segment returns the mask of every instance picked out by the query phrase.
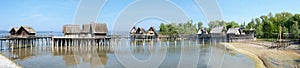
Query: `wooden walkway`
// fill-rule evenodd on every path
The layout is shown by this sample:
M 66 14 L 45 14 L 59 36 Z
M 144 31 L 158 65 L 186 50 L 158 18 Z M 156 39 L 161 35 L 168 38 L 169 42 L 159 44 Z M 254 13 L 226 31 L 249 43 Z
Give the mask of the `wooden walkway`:
M 103 45 L 108 45 L 110 44 L 109 40 L 110 42 L 111 37 L 106 37 L 108 36 L 102 37 L 63 37 L 45 36 L 37 36 L 35 37 L 12 37 L 0 38 L 0 50 L 3 49 L 12 49 L 12 50 L 16 48 L 24 48 L 28 47 L 43 46 L 56 47 L 61 46 L 59 47 L 66 46 L 77 46 L 94 45 L 98 46 Z

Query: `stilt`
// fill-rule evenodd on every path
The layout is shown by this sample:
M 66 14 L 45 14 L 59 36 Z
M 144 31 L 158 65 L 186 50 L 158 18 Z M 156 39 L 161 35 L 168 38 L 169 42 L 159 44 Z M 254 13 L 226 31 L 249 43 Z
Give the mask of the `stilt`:
M 62 49 L 63 42 L 62 44 L 62 39 L 60 39 L 60 44 L 61 42 L 60 46 Z
M 2 49 L 2 40 L 0 40 L 0 49 Z
M 53 45 L 54 40 L 53 39 L 49 39 L 52 41 L 50 43 L 51 45 L 52 50 L 54 47 L 54 43 Z

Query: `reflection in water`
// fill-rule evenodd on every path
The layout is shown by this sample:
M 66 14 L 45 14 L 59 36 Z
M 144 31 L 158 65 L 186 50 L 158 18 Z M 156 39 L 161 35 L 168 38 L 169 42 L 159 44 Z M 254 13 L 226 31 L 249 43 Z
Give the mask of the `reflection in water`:
M 11 59 L 13 60 L 17 60 L 18 59 L 23 60 L 30 57 L 35 55 L 34 51 L 35 52 L 34 50 L 36 49 L 28 48 L 23 48 L 21 49 L 9 51 L 10 55 L 11 53 Z
M 91 63 L 89 64 L 93 67 L 99 66 L 103 66 L 107 64 L 108 57 L 107 57 L 106 53 L 111 53 L 111 50 L 110 52 L 109 47 L 70 47 L 66 48 L 62 48 L 56 49 L 55 47 L 52 51 L 52 55 L 55 56 L 62 56 L 64 61 L 65 61 L 65 64 L 69 66 L 75 65 L 79 65 L 81 58 L 84 63 Z
M 160 54 L 164 51 L 166 51 L 166 55 L 161 63 L 158 67 L 161 68 L 173 68 L 179 66 L 190 67 L 194 64 L 199 68 L 215 67 L 234 68 L 254 68 L 254 63 L 250 59 L 240 54 L 233 51 L 224 49 L 224 47 L 216 43 L 216 41 L 212 42 L 208 42 L 203 40 L 194 40 L 172 41 L 146 40 L 137 40 L 121 39 L 111 41 L 113 45 L 99 46 L 84 46 L 62 47 L 63 48 L 57 47 L 52 48 L 50 47 L 40 46 L 10 50 L 2 51 L 2 53 L 16 62 L 25 68 L 35 68 L 33 67 L 42 68 L 75 68 L 73 67 L 86 68 L 84 67 L 91 68 L 105 67 L 112 68 L 110 67 L 117 68 L 127 66 L 123 64 L 118 60 L 115 55 L 116 51 L 123 51 L 118 55 L 128 58 L 134 57 L 135 58 L 142 61 L 153 60 L 158 59 L 156 58 L 149 59 L 156 54 Z M 126 56 L 125 50 L 130 51 L 134 56 Z M 185 62 L 193 60 L 197 62 Z M 179 65 L 183 63 L 185 65 Z

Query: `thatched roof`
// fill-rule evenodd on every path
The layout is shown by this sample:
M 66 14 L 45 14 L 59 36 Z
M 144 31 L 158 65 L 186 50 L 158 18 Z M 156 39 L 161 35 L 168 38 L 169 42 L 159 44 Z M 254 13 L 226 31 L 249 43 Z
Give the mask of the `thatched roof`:
M 210 33 L 221 33 L 227 30 L 222 26 L 220 27 L 216 27 L 211 29 Z
M 80 25 L 64 25 L 63 28 L 63 33 L 80 33 Z
M 207 34 L 207 31 L 203 29 L 199 29 L 201 30 L 198 30 L 197 34 Z
M 91 24 L 83 24 L 82 27 L 81 33 L 90 33 L 91 29 Z
M 94 28 L 94 33 L 107 33 L 108 32 L 107 25 L 104 23 L 96 23 L 92 24 Z
M 21 26 L 21 28 L 23 28 L 29 33 L 37 33 L 35 31 L 32 27 L 26 26 Z
M 108 32 L 107 25 L 104 23 L 98 23 L 92 22 L 88 24 L 83 24 L 82 27 L 81 33 L 92 33 L 90 32 L 97 33 L 107 33 Z
M 155 35 L 158 35 L 154 27 L 150 27 L 147 32 L 147 33 L 153 31 Z
M 135 34 L 136 33 L 136 29 L 137 28 L 133 27 L 130 32 L 130 34 Z
M 146 33 L 144 29 L 142 28 L 138 28 L 136 32 L 136 34 L 145 34 Z
M 9 33 L 13 32 L 11 31 L 17 32 L 19 29 L 19 27 L 13 27 L 10 31 Z
M 227 34 L 237 34 L 235 33 L 239 32 L 239 28 L 229 28 L 227 32 Z

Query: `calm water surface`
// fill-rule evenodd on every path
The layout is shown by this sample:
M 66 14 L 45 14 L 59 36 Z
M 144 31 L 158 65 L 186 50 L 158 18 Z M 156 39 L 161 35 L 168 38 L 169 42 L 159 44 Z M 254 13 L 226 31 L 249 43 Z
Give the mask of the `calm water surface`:
M 94 46 L 88 45 L 84 46 L 60 47 L 55 47 L 53 48 L 48 45 L 38 45 L 35 47 L 10 50 L 2 50 L 1 53 L 8 57 L 17 63 L 25 68 L 86 68 L 99 68 L 103 67 L 112 68 L 137 67 L 141 66 L 145 63 L 148 68 L 150 66 L 162 68 L 187 67 L 210 68 L 220 68 L 218 67 L 227 68 L 254 68 L 255 64 L 249 57 L 228 49 L 212 40 L 206 42 L 197 40 L 172 41 L 166 41 L 152 40 L 148 41 L 136 40 L 137 41 L 126 39 L 121 39 L 117 40 L 113 40 L 112 44 L 103 46 Z

